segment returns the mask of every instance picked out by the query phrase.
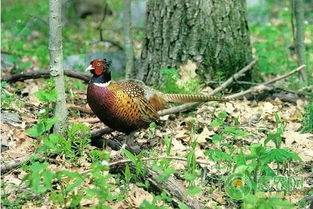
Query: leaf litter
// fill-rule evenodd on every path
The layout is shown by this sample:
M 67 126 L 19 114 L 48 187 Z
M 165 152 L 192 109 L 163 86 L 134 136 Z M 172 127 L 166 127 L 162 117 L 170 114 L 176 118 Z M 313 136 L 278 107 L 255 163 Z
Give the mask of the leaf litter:
M 303 123 L 302 119 L 305 103 L 299 100 L 296 105 L 283 102 L 278 99 L 268 99 L 264 101 L 248 101 L 244 99 L 228 103 L 209 102 L 199 105 L 193 111 L 167 116 L 162 116 L 152 139 L 148 139 L 149 129 L 140 130 L 135 134 L 136 142 L 142 147 L 147 147 L 146 153 L 156 153 L 165 157 L 166 147 L 163 141 L 165 135 L 172 140 L 171 156 L 187 157 L 192 141 L 196 140 L 198 144 L 195 148 L 195 155 L 197 160 L 205 161 L 209 165 L 200 165 L 205 171 L 207 184 L 201 184 L 203 179 L 196 180 L 196 184 L 203 190 L 194 197 L 206 203 L 206 206 L 220 206 L 227 209 L 227 195 L 221 189 L 223 182 L 216 181 L 214 176 L 224 175 L 227 169 L 222 163 L 214 162 L 205 155 L 206 150 L 221 149 L 220 142 L 214 141 L 214 135 L 222 134 L 224 126 L 237 127 L 247 133 L 247 136 L 235 137 L 225 134 L 223 142 L 231 144 L 231 147 L 223 147 L 224 152 L 229 152 L 232 148 L 241 149 L 253 143 L 263 143 L 269 133 L 276 130 L 275 115 L 276 111 L 284 125 L 284 131 L 282 135 L 282 147 L 289 147 L 302 158 L 303 162 L 292 163 L 293 169 L 297 169 L 297 175 L 307 178 L 311 174 L 302 166 L 313 167 L 313 133 L 304 134 L 300 132 Z M 3 109 L 2 113 L 12 113 L 18 115 L 18 121 L 2 120 L 1 130 L 2 140 L 2 147 L 6 147 L 1 153 L 1 161 L 5 162 L 26 155 L 34 153 L 39 146 L 40 142 L 28 136 L 24 131 L 37 121 L 37 113 L 40 112 L 41 104 L 34 95 L 37 90 L 43 88 L 40 79 L 35 81 L 25 81 L 22 92 L 8 109 Z M 129 184 L 127 190 L 127 200 L 109 203 L 111 208 L 139 208 L 143 200 L 153 201 L 153 194 L 134 184 Z M 50 168 L 55 171 L 65 169 L 70 171 L 83 173 L 91 167 L 87 155 L 83 155 L 79 161 L 79 166 L 66 162 L 66 158 L 56 158 L 50 160 Z M 6 192 L 12 193 L 7 197 L 13 200 L 18 198 L 19 189 L 16 189 L 16 185 L 20 185 L 25 172 L 17 168 L 1 176 L 2 181 L 6 186 Z M 75 105 L 86 106 L 85 90 L 75 90 L 75 97 L 71 98 Z M 183 173 L 186 169 L 186 162 L 172 161 L 169 166 Z M 288 193 L 291 202 L 295 203 L 304 197 L 304 191 Z M 220 116 L 218 115 L 223 112 L 227 113 L 222 126 L 214 126 L 210 125 Z M 88 199 L 81 200 L 82 206 L 87 208 L 96 204 L 96 200 Z M 102 123 L 91 123 L 85 122 L 93 131 L 105 127 Z M 71 119 L 87 118 L 94 117 L 84 113 L 71 114 Z M 29 201 L 23 208 L 41 208 Z M 91 187 L 87 181 L 76 189 Z M 46 198 L 43 204 L 51 207 L 51 202 Z M 189 185 L 182 176 L 178 173 L 185 186 Z M 113 157 L 116 152 L 107 147 L 107 150 L 112 152 Z M 15 91 L 13 87 L 8 87 L 11 92 Z M 312 185 L 305 184 L 305 190 Z M 24 105 L 19 105 L 17 101 L 22 101 Z M 89 151 L 97 148 L 91 146 Z M 273 143 L 268 145 L 274 147 Z M 111 138 L 109 134 L 106 138 Z

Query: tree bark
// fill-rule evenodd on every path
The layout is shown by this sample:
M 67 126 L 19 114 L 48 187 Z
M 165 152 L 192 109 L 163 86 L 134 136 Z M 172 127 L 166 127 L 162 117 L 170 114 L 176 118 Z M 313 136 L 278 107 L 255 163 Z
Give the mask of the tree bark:
M 298 66 L 303 65 L 305 62 L 305 58 L 304 51 L 305 53 L 304 38 L 304 15 L 303 4 L 303 0 L 295 0 L 294 4 L 295 13 L 294 11 L 296 23 L 296 49 L 298 62 Z M 307 83 L 307 79 L 306 75 L 305 68 L 300 72 L 300 78 L 302 81 L 303 82 Z
M 131 16 L 131 0 L 124 0 L 124 20 L 125 40 L 125 44 L 126 62 L 126 71 L 125 75 L 126 79 L 128 79 L 134 76 L 133 74 L 134 68 L 134 60 L 133 41 L 131 21 L 132 17 Z
M 145 81 L 148 85 L 161 84 L 163 79 L 161 74 L 159 73 L 161 68 L 176 68 L 190 60 L 197 63 L 198 68 L 197 72 L 202 78 L 207 79 L 215 78 L 220 74 L 225 79 L 244 67 L 252 60 L 252 52 L 250 44 L 249 33 L 246 17 L 247 13 L 245 0 L 232 1 L 226 0 L 165 0 L 161 1 L 153 0 L 148 0 L 147 5 L 147 24 L 146 31 L 141 58 L 141 66 L 137 78 Z
M 64 82 L 63 57 L 62 44 L 62 27 L 61 16 L 62 0 L 49 0 L 49 40 L 50 62 L 50 76 L 54 78 L 57 92 L 57 98 L 54 116 L 58 118 L 58 120 L 54 126 L 53 132 L 58 134 L 62 134 L 66 128 L 68 111 L 67 111 L 65 91 Z

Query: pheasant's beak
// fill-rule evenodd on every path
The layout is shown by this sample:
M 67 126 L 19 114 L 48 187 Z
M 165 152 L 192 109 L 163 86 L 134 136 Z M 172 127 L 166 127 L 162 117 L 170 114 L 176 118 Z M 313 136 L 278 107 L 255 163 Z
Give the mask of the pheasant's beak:
M 84 70 L 86 71 L 90 71 L 96 69 L 91 66 L 93 65 L 90 65 Z

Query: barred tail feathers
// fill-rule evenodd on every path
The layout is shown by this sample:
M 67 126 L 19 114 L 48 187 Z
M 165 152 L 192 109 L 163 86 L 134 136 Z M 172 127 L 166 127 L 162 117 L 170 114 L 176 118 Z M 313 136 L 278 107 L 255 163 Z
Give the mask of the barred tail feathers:
M 198 95 L 180 94 L 165 94 L 165 99 L 167 102 L 178 103 L 182 103 L 199 102 L 216 101 L 230 101 L 230 99 L 223 97 L 214 96 Z

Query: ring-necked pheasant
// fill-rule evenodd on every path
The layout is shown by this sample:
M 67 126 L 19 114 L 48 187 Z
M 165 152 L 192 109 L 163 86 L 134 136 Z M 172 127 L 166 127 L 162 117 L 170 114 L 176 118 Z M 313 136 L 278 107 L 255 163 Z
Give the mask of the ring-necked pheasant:
M 106 59 L 101 60 L 95 60 L 91 61 L 90 66 L 85 69 L 89 71 L 93 74 L 87 92 L 87 100 L 90 107 L 96 115 L 104 124 L 113 129 L 127 134 L 131 137 L 131 133 L 142 127 L 147 127 L 150 123 L 155 121 L 159 118 L 158 111 L 166 108 L 167 103 L 171 102 L 176 103 L 201 102 L 210 101 L 228 101 L 229 99 L 222 97 L 198 95 L 172 94 L 164 94 L 147 86 L 142 81 L 134 80 L 112 81 L 110 68 L 111 62 Z

